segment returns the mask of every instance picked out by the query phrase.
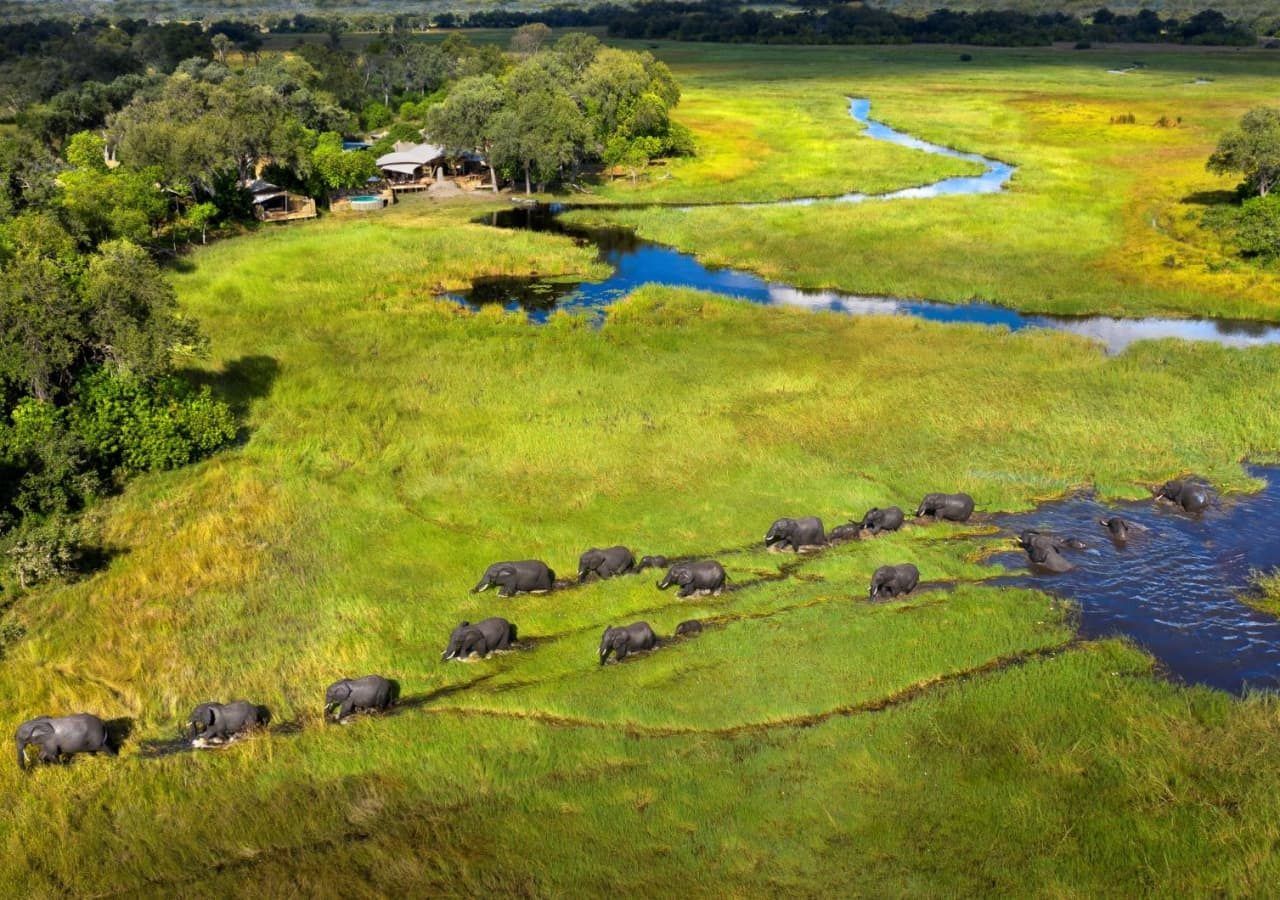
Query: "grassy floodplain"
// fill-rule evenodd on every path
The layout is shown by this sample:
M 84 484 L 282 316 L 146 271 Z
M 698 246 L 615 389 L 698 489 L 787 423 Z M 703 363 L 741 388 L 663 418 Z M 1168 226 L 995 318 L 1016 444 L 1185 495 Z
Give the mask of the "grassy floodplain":
M 1274 320 L 1280 318 L 1280 273 L 1235 258 L 1194 222 L 1209 195 L 1234 188 L 1234 180 L 1205 173 L 1204 162 L 1219 137 L 1248 107 L 1273 102 L 1280 54 L 1272 51 L 1124 47 L 1098 50 L 883 47 L 788 48 L 662 44 L 655 52 L 671 63 L 686 92 L 677 116 L 710 138 L 713 155 L 668 167 L 671 177 L 634 188 L 622 180 L 604 191 L 611 200 L 680 202 L 732 195 L 739 180 L 746 197 L 772 177 L 787 183 L 793 155 L 790 121 L 803 116 L 802 136 L 826 104 L 834 134 L 852 128 L 840 99 L 849 94 L 872 99 L 871 116 L 913 135 L 1020 166 L 1006 194 L 895 203 L 754 209 L 652 209 L 611 215 L 651 238 L 694 252 L 706 261 L 751 270 L 798 286 L 960 302 L 975 298 L 1032 311 L 1066 313 L 1210 315 Z M 880 188 L 864 175 L 846 176 L 830 170 L 800 190 L 817 196 Z M 880 148 L 865 139 L 849 153 L 834 154 L 830 166 L 856 172 L 862 159 L 878 161 Z M 891 147 L 914 158 L 922 176 L 907 183 L 932 180 L 932 157 Z M 1134 125 L 1111 125 L 1110 118 L 1133 113 Z M 1122 75 L 1109 72 L 1136 63 L 1143 67 Z M 1162 115 L 1181 125 L 1158 128 Z M 795 137 L 802 158 L 806 141 Z
M 590 256 L 566 241 L 466 225 L 478 207 L 415 203 L 359 223 L 332 220 L 224 243 L 195 254 L 177 289 L 214 339 L 206 377 L 247 411 L 245 444 L 189 470 L 139 480 L 101 512 L 106 541 L 120 552 L 100 575 L 24 598 L 15 613 L 28 630 L 0 668 L 13 724 L 29 710 L 85 708 L 134 722 L 121 760 L 89 759 L 26 777 L 0 766 L 12 823 L 0 839 L 0 887 L 43 894 L 255 891 L 356 896 L 398 892 L 582 893 L 608 890 L 622 871 L 644 872 L 639 894 L 1021 892 L 1063 894 L 1254 888 L 1274 882 L 1277 812 L 1276 703 L 1166 684 L 1145 655 L 1118 642 L 1075 643 L 1070 610 L 1044 594 L 982 586 L 985 526 L 921 528 L 795 561 L 757 549 L 764 527 L 778 514 L 819 512 L 830 522 L 942 486 L 973 491 L 982 509 L 1017 508 L 1090 479 L 1112 494 L 1140 495 L 1142 482 L 1193 467 L 1227 488 L 1247 486 L 1236 460 L 1273 449 L 1280 418 L 1280 353 L 1152 343 L 1111 359 L 1077 338 L 754 308 L 689 292 L 646 289 L 622 303 L 599 331 L 563 315 L 541 329 L 493 310 L 471 315 L 431 294 L 473 272 L 590 271 Z M 722 597 L 680 602 L 642 576 L 514 601 L 465 592 L 490 560 L 542 556 L 565 575 L 586 546 L 616 542 L 671 554 L 719 553 L 736 587 Z M 270 705 L 283 729 L 220 752 L 149 757 L 198 700 L 242 696 Z M 399 715 L 338 728 L 318 722 L 318 699 L 329 680 L 370 670 L 400 679 L 407 701 Z M 714 623 L 704 635 L 601 669 L 594 651 L 603 626 L 646 618 L 663 634 L 695 615 Z M 524 643 L 518 652 L 466 665 L 437 660 L 452 624 L 492 613 L 517 621 Z M 888 560 L 917 562 L 928 581 L 959 579 L 962 586 L 876 606 L 859 600 L 872 569 Z M 1207 419 L 1165 415 L 1179 403 L 1207 410 Z
M 613 309 L 602 328 L 562 314 L 540 329 L 493 308 L 474 315 L 434 295 L 483 274 L 601 275 L 592 253 L 563 239 L 468 224 L 484 204 L 416 201 L 368 219 L 330 219 L 225 242 L 194 253 L 173 277 L 183 306 L 204 323 L 214 354 L 194 375 L 236 403 L 247 424 L 239 447 L 185 470 L 140 479 L 96 513 L 112 559 L 96 576 L 27 594 L 6 616 L 27 631 L 0 663 L 6 728 L 35 713 L 87 710 L 133 722 L 123 755 L 24 775 L 0 765 L 10 824 L 0 832 L 0 893 L 377 896 L 399 894 L 877 895 L 1035 894 L 1060 897 L 1264 893 L 1279 879 L 1280 705 L 1265 694 L 1241 699 L 1164 681 L 1147 655 L 1119 641 L 1076 641 L 1071 608 L 1042 593 L 990 587 L 978 559 L 997 539 L 986 525 L 922 527 L 800 559 L 761 551 L 762 533 L 777 515 L 821 514 L 830 526 L 878 504 L 912 505 L 926 490 L 969 490 L 982 510 L 1020 509 L 1088 482 L 1110 496 L 1142 497 L 1145 483 L 1194 469 L 1226 491 L 1249 489 L 1238 461 L 1275 459 L 1280 422 L 1280 351 L 1148 342 L 1112 359 L 1073 336 L 757 308 L 682 290 L 644 288 Z M 679 602 L 645 575 L 510 601 L 466 592 L 489 561 L 539 556 L 568 577 L 581 550 L 618 542 L 643 552 L 718 556 L 734 581 L 724 596 Z M 717 90 L 727 111 L 754 109 L 723 58 L 717 86 L 667 46 L 715 154 L 697 162 L 712 193 L 767 183 L 748 159 L 810 131 L 767 126 L 759 147 L 712 122 Z M 989 131 L 1020 133 L 1022 112 L 990 99 L 946 119 L 942 101 L 911 107 L 903 76 L 898 101 L 869 89 L 875 115 L 934 140 L 1006 158 Z M 277 730 L 218 752 L 164 754 L 192 705 L 242 697 L 271 706 Z M 396 715 L 335 728 L 318 721 L 327 683 L 369 671 L 400 679 L 406 702 Z M 647 618 L 661 635 L 693 616 L 710 623 L 703 636 L 602 668 L 594 654 L 603 627 Z M 438 661 L 450 627 L 496 614 L 520 625 L 518 651 L 462 665 Z M 895 152 L 840 162 L 842 190 L 919 183 Z M 914 561 L 930 585 L 903 601 L 871 605 L 860 598 L 878 564 Z M 863 83 L 837 74 L 796 115 L 811 122 Z M 787 50 L 802 82 L 840 63 L 827 49 Z M 781 265 L 788 244 L 755 247 L 750 266 Z M 765 105 L 791 102 L 784 72 Z M 736 214 L 744 231 L 769 210 Z M 973 202 L 1023 203 L 1020 192 Z M 990 90 L 1010 90 L 1012 63 Z

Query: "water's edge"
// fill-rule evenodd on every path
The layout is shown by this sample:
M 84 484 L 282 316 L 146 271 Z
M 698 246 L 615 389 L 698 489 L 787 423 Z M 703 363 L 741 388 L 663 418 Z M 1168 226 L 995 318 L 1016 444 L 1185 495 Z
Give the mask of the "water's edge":
M 511 310 L 524 309 L 532 321 L 543 322 L 553 309 L 600 311 L 645 284 L 693 288 L 764 305 L 790 306 L 851 315 L 907 315 L 935 322 L 980 324 L 1016 331 L 1035 328 L 1072 333 L 1100 342 L 1108 354 L 1120 353 L 1135 341 L 1169 338 L 1208 342 L 1239 348 L 1280 343 L 1280 324 L 1262 321 L 1208 318 L 1067 316 L 1027 313 L 988 303 L 951 304 L 924 300 L 807 290 L 766 280 L 749 272 L 704 266 L 693 255 L 638 237 L 630 229 L 568 226 L 559 217 L 570 209 L 609 210 L 610 206 L 555 204 L 531 207 L 522 206 L 488 216 L 482 222 L 498 227 L 559 233 L 596 246 L 600 260 L 610 265 L 613 273 L 602 282 L 579 282 L 523 278 L 477 279 L 469 290 L 451 297 L 470 306 L 497 303 Z M 743 207 L 786 206 L 926 199 L 960 195 L 999 194 L 1016 172 L 1015 166 L 976 154 L 937 145 L 903 133 L 870 118 L 870 100 L 850 98 L 850 116 L 865 126 L 867 136 L 925 152 L 979 163 L 986 169 L 982 175 L 957 177 L 884 194 L 851 193 L 827 198 L 803 198 L 765 203 L 712 205 Z M 677 213 L 701 207 L 687 205 L 671 207 Z

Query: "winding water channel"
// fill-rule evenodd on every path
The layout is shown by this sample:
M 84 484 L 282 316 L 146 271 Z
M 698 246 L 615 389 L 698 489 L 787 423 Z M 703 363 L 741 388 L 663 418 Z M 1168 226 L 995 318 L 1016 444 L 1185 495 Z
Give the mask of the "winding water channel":
M 705 266 L 690 254 L 638 237 L 628 228 L 587 228 L 564 223 L 559 216 L 573 207 L 564 203 L 528 208 L 513 208 L 485 219 L 494 226 L 561 233 L 596 246 L 601 260 L 609 265 L 613 273 L 600 283 L 518 278 L 479 279 L 456 299 L 471 305 L 498 303 L 511 310 L 524 308 L 532 321 L 543 322 L 552 310 L 601 310 L 643 285 L 685 286 L 765 305 L 793 306 L 852 315 L 908 315 L 932 321 L 1002 326 L 1014 331 L 1029 328 L 1045 328 L 1078 334 L 1101 342 L 1109 353 L 1119 353 L 1135 341 L 1162 338 L 1208 341 L 1234 347 L 1280 343 L 1280 324 L 1231 319 L 1123 318 L 1104 316 L 1065 317 L 1026 313 L 986 303 L 949 304 L 902 298 L 857 295 L 836 291 L 811 291 L 763 279 L 749 272 Z M 882 194 L 852 193 L 830 198 L 805 198 L 757 204 L 737 204 L 744 207 L 923 200 L 945 196 L 999 193 L 1017 171 L 1013 165 L 936 145 L 893 129 L 870 118 L 870 101 L 852 98 L 849 114 L 864 126 L 866 136 L 929 153 L 978 163 L 985 168 L 981 175 L 949 178 L 925 185 Z
M 1223 500 L 1199 516 L 1190 516 L 1152 502 L 1107 505 L 1088 495 L 1043 504 L 1030 513 L 996 516 L 996 524 L 1014 535 L 1026 527 L 1082 538 L 1089 548 L 1067 553 L 1075 568 L 1066 574 L 1044 575 L 1027 572 L 1022 551 L 995 554 L 989 562 L 1009 569 L 993 582 L 1048 590 L 1078 603 L 1084 637 L 1124 635 L 1148 649 L 1174 677 L 1238 693 L 1251 689 L 1280 689 L 1280 620 L 1250 608 L 1238 598 L 1252 589 L 1252 574 L 1280 567 L 1280 467 L 1250 470 L 1268 483 L 1260 493 Z M 706 267 L 693 256 L 638 237 L 630 229 L 566 226 L 559 217 L 569 206 L 553 205 L 502 211 L 489 220 L 493 226 L 559 232 L 594 245 L 613 272 L 605 281 L 590 283 L 504 278 L 479 280 L 459 300 L 470 304 L 499 303 L 511 309 L 524 308 L 533 321 L 543 321 L 553 309 L 601 310 L 644 284 L 687 286 L 761 304 L 796 306 L 855 315 L 896 314 L 942 322 L 986 324 L 1010 329 L 1045 328 L 1082 335 L 1100 341 L 1108 353 L 1118 353 L 1139 339 L 1174 338 L 1243 347 L 1280 342 L 1280 325 L 1246 320 L 1046 316 L 978 303 L 956 305 L 827 291 L 808 291 L 762 279 L 747 272 Z M 922 141 L 869 118 L 870 101 L 853 99 L 849 111 L 871 138 L 982 164 L 984 173 L 878 195 L 853 193 L 831 198 L 809 198 L 743 206 L 917 200 L 953 195 L 998 193 L 1016 172 L 1012 165 Z M 1114 544 L 1097 520 L 1116 513 L 1145 527 L 1126 545 Z

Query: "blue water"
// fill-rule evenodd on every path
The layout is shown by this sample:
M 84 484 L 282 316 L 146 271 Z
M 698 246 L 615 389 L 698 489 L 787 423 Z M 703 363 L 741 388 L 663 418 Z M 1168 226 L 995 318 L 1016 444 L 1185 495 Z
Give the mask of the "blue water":
M 498 303 L 511 310 L 525 309 L 532 321 L 543 322 L 554 309 L 600 311 L 644 284 L 690 287 L 764 305 L 791 306 L 850 315 L 908 315 L 936 322 L 980 324 L 1016 330 L 1042 328 L 1073 333 L 1098 341 L 1108 353 L 1119 353 L 1135 341 L 1165 338 L 1212 342 L 1237 348 L 1280 342 L 1280 324 L 1244 320 L 1152 318 L 1131 319 L 1102 316 L 1064 317 L 1028 314 L 987 303 L 947 304 L 921 300 L 857 295 L 836 291 L 812 291 L 762 279 L 748 272 L 706 266 L 691 255 L 636 237 L 632 231 L 618 228 L 593 229 L 566 225 L 558 218 L 569 206 L 556 204 L 531 208 L 514 208 L 488 218 L 492 226 L 560 232 L 597 246 L 600 258 L 614 269 L 610 277 L 599 283 L 551 282 L 538 279 L 501 278 L 477 280 L 471 289 L 455 298 L 471 305 Z M 936 145 L 895 130 L 870 118 L 870 101 L 863 99 L 850 100 L 850 115 L 865 126 L 867 136 L 930 153 L 979 163 L 985 168 L 982 175 L 946 179 L 930 184 L 879 195 L 853 193 L 831 198 L 802 198 L 771 204 L 737 204 L 741 207 L 918 200 L 957 195 L 999 193 L 1014 175 L 1015 167 L 997 160 Z M 673 216 L 687 211 L 672 209 Z
M 1167 671 L 1188 682 L 1203 684 L 1236 693 L 1251 689 L 1280 689 L 1280 620 L 1252 609 L 1236 598 L 1252 590 L 1252 572 L 1273 572 L 1280 564 L 1280 467 L 1258 467 L 1250 472 L 1268 482 L 1261 492 L 1219 502 L 1201 515 L 1192 516 L 1153 501 L 1105 506 L 1087 495 L 1046 503 L 1031 512 L 996 516 L 994 521 L 1012 537 L 1027 527 L 1084 540 L 1089 549 L 1063 553 L 1076 568 L 1055 576 L 1026 573 L 1026 555 L 1015 549 L 992 557 L 990 562 L 1022 571 L 1018 574 L 1000 577 L 995 583 L 1034 587 L 1074 600 L 1081 609 L 1081 633 L 1086 637 L 1121 635 L 1131 638 L 1159 659 Z M 1124 545 L 1114 544 L 1097 519 L 1116 514 L 1147 527 Z

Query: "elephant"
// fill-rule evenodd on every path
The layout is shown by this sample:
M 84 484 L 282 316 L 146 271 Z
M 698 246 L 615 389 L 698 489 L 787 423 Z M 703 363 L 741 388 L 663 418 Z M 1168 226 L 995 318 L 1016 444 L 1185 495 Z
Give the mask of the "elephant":
M 950 494 L 940 493 L 930 493 L 923 498 L 915 514 L 917 517 L 931 516 L 936 520 L 945 520 L 957 522 L 964 522 L 968 520 L 974 509 L 974 501 L 970 495 L 963 493 Z
M 1194 513 L 1204 510 L 1209 504 L 1211 500 L 1211 493 L 1207 487 L 1194 481 L 1180 479 L 1168 481 L 1158 489 L 1152 489 L 1157 500 L 1166 500 L 1181 507 L 1185 512 Z
M 855 540 L 859 539 L 862 526 L 860 523 L 848 522 L 850 523 L 840 525 L 834 528 L 829 532 L 828 537 L 829 543 L 834 543 Z
M 509 597 L 519 593 L 537 593 L 549 591 L 555 586 L 555 574 L 544 562 L 535 560 L 500 562 L 489 566 L 480 581 L 472 589 L 472 593 L 477 593 L 485 590 L 492 585 L 498 587 L 498 596 Z
M 492 651 L 509 649 L 511 643 L 517 639 L 517 630 L 515 625 L 500 617 L 491 617 L 474 624 L 463 620 L 452 632 L 446 649 L 442 655 L 441 660 L 464 659 L 474 652 L 483 657 Z
M 398 682 L 376 675 L 368 675 L 357 679 L 343 679 L 329 686 L 325 695 L 325 713 L 328 717 L 336 711 L 336 721 L 340 722 L 356 712 L 368 710 L 382 711 L 394 705 L 399 699 L 400 687 Z
M 1113 540 L 1117 543 L 1125 543 L 1129 538 L 1131 532 L 1146 530 L 1143 526 L 1116 516 L 1098 519 L 1100 525 L 1107 529 Z
M 646 555 L 640 560 L 635 569 L 636 573 L 647 568 L 664 568 L 669 565 L 669 561 L 667 557 L 660 555 Z
M 880 566 L 873 575 L 869 592 L 869 598 L 874 600 L 883 597 L 891 598 L 908 594 L 915 589 L 919 581 L 919 570 L 915 565 L 908 563 L 896 565 Z
M 686 636 L 691 636 L 699 634 L 703 631 L 703 624 L 697 620 L 688 620 L 680 623 L 676 626 L 675 632 L 675 636 L 679 637 Z
M 618 661 L 622 661 L 629 653 L 652 649 L 658 644 L 658 639 L 648 622 L 637 622 L 621 628 L 609 627 L 603 632 L 599 652 L 600 665 L 605 664 L 611 652 L 615 653 Z
M 40 748 L 39 761 L 46 763 L 55 763 L 65 756 L 69 757 L 79 753 L 103 753 L 113 756 L 117 755 L 116 749 L 111 746 L 107 725 L 98 716 L 82 713 L 63 717 L 41 716 L 23 723 L 17 730 L 15 738 L 19 770 L 26 770 L 26 747 L 33 744 Z
M 270 715 L 265 708 L 240 700 L 225 704 L 213 702 L 203 703 L 196 707 L 189 718 L 188 727 L 192 739 L 213 740 L 224 741 L 236 735 L 267 724 Z
M 682 563 L 671 566 L 664 578 L 656 585 L 662 591 L 674 584 L 678 584 L 681 588 L 677 596 L 683 599 L 697 593 L 720 593 L 727 579 L 727 575 L 722 565 L 712 559 L 693 563 Z
M 604 579 L 634 571 L 636 564 L 635 557 L 629 549 L 623 546 L 616 546 L 605 549 L 592 548 L 582 554 L 579 561 L 578 574 L 579 583 L 585 582 L 590 574 L 594 573 L 597 577 Z
M 1020 533 L 1017 543 L 1027 552 L 1030 562 L 1035 566 L 1046 571 L 1059 573 L 1069 571 L 1075 567 L 1061 554 L 1067 549 L 1085 549 L 1084 543 L 1074 538 L 1061 538 L 1029 529 Z
M 882 509 L 874 507 L 866 513 L 861 522 L 861 528 L 870 531 L 873 535 L 883 532 L 891 532 L 900 529 L 904 523 L 904 512 L 898 507 L 894 506 Z
M 800 519 L 783 518 L 775 521 L 769 529 L 764 539 L 766 547 L 775 547 L 797 551 L 805 547 L 824 546 L 827 542 L 822 522 L 818 517 L 805 517 Z

